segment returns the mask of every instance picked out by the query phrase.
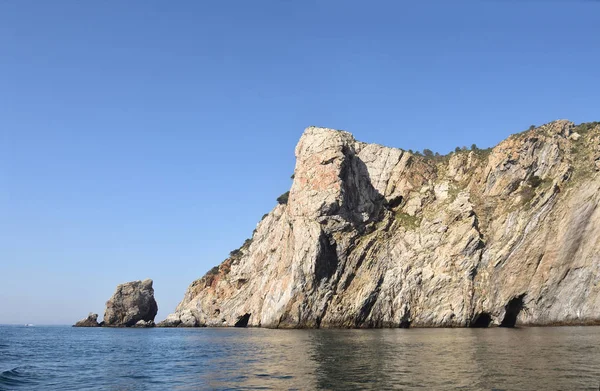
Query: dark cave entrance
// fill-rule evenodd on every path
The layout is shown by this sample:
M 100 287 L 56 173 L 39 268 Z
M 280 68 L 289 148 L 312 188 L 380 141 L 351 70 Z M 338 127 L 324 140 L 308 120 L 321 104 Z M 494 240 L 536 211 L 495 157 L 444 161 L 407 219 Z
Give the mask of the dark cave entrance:
M 410 319 L 411 315 L 410 310 L 407 310 L 403 316 L 401 317 L 399 325 L 399 328 L 403 328 L 407 329 L 410 328 L 411 324 L 411 320 Z
M 234 327 L 238 327 L 243 328 L 247 327 L 251 314 L 249 313 L 247 313 L 242 316 L 240 316 L 234 325 Z
M 491 315 L 488 313 L 483 312 L 483 313 L 478 314 L 473 320 L 469 326 L 471 328 L 485 328 L 489 327 L 490 324 L 492 319 L 491 320 Z
M 524 307 L 523 300 L 524 294 L 510 300 L 505 307 L 505 315 L 499 327 L 505 327 L 510 328 L 515 327 L 518 315 Z
M 388 206 L 392 209 L 393 209 L 401 205 L 403 201 L 403 197 L 402 196 L 398 196 L 392 199 L 388 202 Z
M 331 278 L 337 269 L 339 261 L 337 253 L 337 244 L 332 240 L 322 231 L 319 238 L 319 245 L 320 249 L 315 264 L 315 276 L 317 281 Z

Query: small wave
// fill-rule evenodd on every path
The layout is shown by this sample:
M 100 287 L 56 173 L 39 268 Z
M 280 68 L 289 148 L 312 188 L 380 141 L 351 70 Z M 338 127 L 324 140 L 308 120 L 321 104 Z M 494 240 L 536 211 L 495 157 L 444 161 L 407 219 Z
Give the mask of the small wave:
M 30 375 L 26 373 L 26 371 L 22 368 L 16 367 L 11 369 L 0 372 L 0 390 L 3 390 L 2 386 L 6 386 L 17 387 L 17 386 L 31 384 L 32 380 L 30 379 Z

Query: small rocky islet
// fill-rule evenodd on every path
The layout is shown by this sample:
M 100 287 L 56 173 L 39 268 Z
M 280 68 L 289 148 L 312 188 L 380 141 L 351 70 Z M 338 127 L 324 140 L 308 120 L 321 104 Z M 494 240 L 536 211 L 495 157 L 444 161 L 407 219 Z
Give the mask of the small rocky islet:
M 98 314 L 89 313 L 88 317 L 76 323 L 73 327 L 141 327 L 143 328 L 155 326 L 154 320 L 158 310 L 158 307 L 154 297 L 153 281 L 150 278 L 142 281 L 133 281 L 118 285 L 116 290 L 112 297 L 107 301 L 103 321 L 98 323 Z
M 359 142 L 348 132 L 316 127 L 307 127 L 296 148 L 296 163 L 291 190 L 278 198 L 278 205 L 261 219 L 251 237 L 222 263 L 191 284 L 175 311 L 157 325 L 162 327 L 245 326 L 283 328 L 465 327 L 577 325 L 600 324 L 600 123 L 579 124 L 561 119 L 511 136 L 493 148 L 483 150 L 473 146 L 442 156 L 426 151 L 420 153 Z M 132 300 L 127 307 L 113 304 L 107 311 L 112 326 L 132 326 L 155 318 L 124 315 L 145 312 Z M 78 323 L 91 324 L 98 321 L 92 316 Z
M 88 317 L 77 322 L 72 326 L 75 327 L 100 327 L 100 323 L 98 321 L 98 314 L 93 313 L 89 313 Z

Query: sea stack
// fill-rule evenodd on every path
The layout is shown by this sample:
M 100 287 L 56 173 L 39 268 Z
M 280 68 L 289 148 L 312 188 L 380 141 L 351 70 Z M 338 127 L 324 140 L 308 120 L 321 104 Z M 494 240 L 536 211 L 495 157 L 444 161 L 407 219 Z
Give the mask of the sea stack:
M 154 298 L 153 282 L 150 278 L 143 281 L 134 281 L 118 285 L 116 290 L 112 297 L 107 301 L 105 310 L 103 326 L 108 327 L 153 327 L 158 308 L 157 304 Z

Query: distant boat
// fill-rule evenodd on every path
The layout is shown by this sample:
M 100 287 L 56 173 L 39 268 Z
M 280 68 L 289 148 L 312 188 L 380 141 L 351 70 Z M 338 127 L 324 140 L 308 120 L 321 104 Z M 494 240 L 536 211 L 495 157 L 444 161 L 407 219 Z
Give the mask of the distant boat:
M 35 325 L 31 324 L 26 324 L 23 326 L 28 327 L 32 327 Z

